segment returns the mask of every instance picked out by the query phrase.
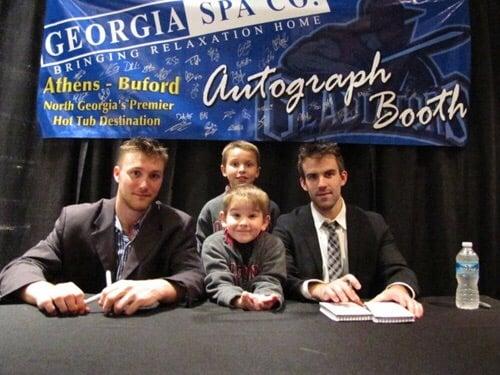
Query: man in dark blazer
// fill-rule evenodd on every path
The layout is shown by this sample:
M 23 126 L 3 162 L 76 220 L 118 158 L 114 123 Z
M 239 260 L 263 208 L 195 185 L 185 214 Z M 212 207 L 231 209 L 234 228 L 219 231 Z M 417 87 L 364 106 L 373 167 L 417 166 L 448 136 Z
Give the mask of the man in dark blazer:
M 422 305 L 414 299 L 419 292 L 416 276 L 408 267 L 397 247 L 391 232 L 381 215 L 345 203 L 341 195 L 341 188 L 347 183 L 347 174 L 340 151 L 336 144 L 328 143 L 307 143 L 299 149 L 298 168 L 301 186 L 309 195 L 311 203 L 279 217 L 273 233 L 282 239 L 287 251 L 287 280 L 285 288 L 286 296 L 291 299 L 342 302 L 352 301 L 361 304 L 361 298 L 372 298 L 378 301 L 395 301 L 412 311 L 419 318 L 423 313 Z M 325 227 L 326 223 L 336 223 L 335 231 L 340 255 L 338 261 L 338 272 L 335 278 L 330 276 L 328 266 L 330 231 Z
M 105 312 L 130 315 L 139 309 L 160 303 L 183 303 L 189 305 L 202 297 L 204 274 L 196 248 L 194 220 L 185 213 L 155 200 L 161 187 L 165 168 L 168 157 L 165 149 L 156 140 L 137 138 L 124 142 L 121 146 L 117 164 L 112 172 L 118 185 L 117 196 L 112 199 L 103 199 L 95 203 L 74 205 L 63 208 L 54 228 L 47 238 L 7 265 L 0 274 L 0 298 L 18 297 L 50 315 L 61 314 L 85 314 L 90 310 L 84 300 L 84 293 L 101 293 L 99 303 Z M 106 287 L 105 274 L 108 269 L 116 282 Z

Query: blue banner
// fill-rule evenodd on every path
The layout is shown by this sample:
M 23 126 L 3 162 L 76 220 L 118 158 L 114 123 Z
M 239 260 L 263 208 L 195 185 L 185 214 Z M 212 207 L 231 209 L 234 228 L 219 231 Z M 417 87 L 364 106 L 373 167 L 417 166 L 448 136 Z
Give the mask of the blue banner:
M 43 137 L 56 138 L 123 138 L 142 136 L 164 139 L 180 139 L 274 141 L 296 141 L 329 140 L 344 143 L 462 146 L 467 142 L 467 113 L 469 109 L 470 67 L 470 34 L 468 0 L 462 0 L 170 0 L 150 1 L 126 0 L 47 0 L 42 47 L 37 106 L 37 115 Z

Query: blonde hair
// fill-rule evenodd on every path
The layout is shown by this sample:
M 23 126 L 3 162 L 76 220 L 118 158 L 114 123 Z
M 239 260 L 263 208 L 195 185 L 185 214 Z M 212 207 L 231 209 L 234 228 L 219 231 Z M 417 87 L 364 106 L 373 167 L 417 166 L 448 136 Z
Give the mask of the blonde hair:
M 132 138 L 122 143 L 119 149 L 118 158 L 118 165 L 125 154 L 132 152 L 140 152 L 148 157 L 155 158 L 159 158 L 164 161 L 165 166 L 169 158 L 168 157 L 167 148 L 161 145 L 157 140 L 148 138 L 140 137 Z
M 268 215 L 270 210 L 269 208 L 270 204 L 270 200 L 266 192 L 257 187 L 253 185 L 242 185 L 236 187 L 232 189 L 224 196 L 223 203 L 223 210 L 226 215 L 228 210 L 232 203 L 236 200 L 242 201 L 246 201 L 254 205 L 258 210 L 262 212 L 264 216 Z
M 222 157 L 221 164 L 225 166 L 227 161 L 228 153 L 232 150 L 238 148 L 248 152 L 253 152 L 256 158 L 257 164 L 259 167 L 260 165 L 260 153 L 258 147 L 253 144 L 249 142 L 241 140 L 237 140 L 229 143 L 225 146 L 222 152 Z

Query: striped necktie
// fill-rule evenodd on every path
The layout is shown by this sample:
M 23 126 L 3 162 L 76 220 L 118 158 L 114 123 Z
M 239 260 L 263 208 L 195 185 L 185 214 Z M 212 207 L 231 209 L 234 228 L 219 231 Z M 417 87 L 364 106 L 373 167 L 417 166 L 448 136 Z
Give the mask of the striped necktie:
M 336 221 L 329 223 L 325 221 L 323 225 L 328 231 L 329 233 L 327 251 L 327 265 L 329 280 L 332 281 L 340 277 L 342 273 L 342 267 L 340 247 L 338 234 L 336 233 L 336 229 L 340 226 Z

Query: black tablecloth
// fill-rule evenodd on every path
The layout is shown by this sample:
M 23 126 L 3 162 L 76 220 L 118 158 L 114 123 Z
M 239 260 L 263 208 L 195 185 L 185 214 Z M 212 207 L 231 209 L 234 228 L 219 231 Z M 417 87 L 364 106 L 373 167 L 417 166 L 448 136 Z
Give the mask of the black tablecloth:
M 333 322 L 319 312 L 317 304 L 289 302 L 283 312 L 247 312 L 220 307 L 208 302 L 195 308 L 158 309 L 129 317 L 106 317 L 97 309 L 84 317 L 49 318 L 40 313 L 35 307 L 22 304 L 0 305 L 0 374 L 129 374 L 230 373 L 401 374 L 500 374 L 500 301 L 483 297 L 493 308 L 468 311 L 456 309 L 452 298 L 448 297 L 424 298 L 425 317 L 412 324 L 377 324 L 370 322 Z

